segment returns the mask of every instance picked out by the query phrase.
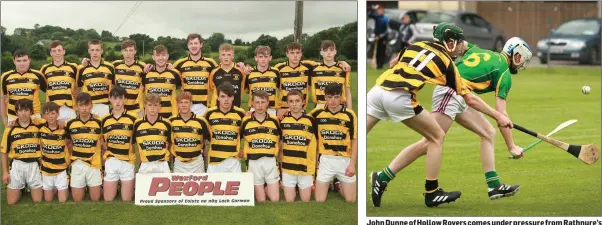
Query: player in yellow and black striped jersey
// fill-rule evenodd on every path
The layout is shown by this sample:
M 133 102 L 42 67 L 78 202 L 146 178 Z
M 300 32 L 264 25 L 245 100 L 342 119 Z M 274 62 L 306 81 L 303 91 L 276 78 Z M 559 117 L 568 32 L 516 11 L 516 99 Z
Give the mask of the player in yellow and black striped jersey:
M 305 202 L 310 201 L 311 195 L 311 189 L 317 161 L 317 135 L 317 125 L 312 117 L 306 114 L 303 109 L 304 100 L 302 94 L 298 91 L 290 91 L 288 95 L 287 99 L 290 110 L 280 122 L 282 134 L 281 138 L 282 147 L 280 152 L 282 163 L 282 182 L 286 201 L 291 202 L 295 200 L 296 194 L 295 187 L 299 187 L 299 195 L 301 200 Z
M 217 88 L 219 95 L 219 106 L 210 108 L 204 116 L 208 122 L 210 127 L 211 133 L 210 149 L 208 153 L 208 161 L 209 163 L 207 172 L 241 172 L 241 166 L 239 161 L 240 135 L 240 127 L 245 114 L 244 110 L 232 105 L 234 97 L 234 87 L 227 83 L 221 85 Z
M 143 71 L 145 64 L 142 62 L 136 60 L 132 62 L 128 65 L 125 60 L 118 60 L 113 63 L 115 70 L 115 77 L 113 83 L 114 85 L 122 87 L 126 90 L 126 94 L 125 109 L 129 113 L 133 115 L 137 115 L 142 109 L 142 79 L 145 75 Z
M 60 41 L 53 41 L 50 45 L 50 53 L 52 57 L 52 62 L 41 67 L 40 71 L 46 79 L 47 85 L 46 102 L 51 101 L 56 103 L 60 107 L 62 112 L 59 119 L 65 121 L 74 118 L 75 116 L 74 106 L 76 86 L 76 81 L 78 70 L 77 64 L 68 62 L 64 60 L 65 49 Z
M 278 92 L 280 84 L 280 76 L 277 70 L 269 67 L 269 63 L 272 57 L 271 54 L 271 50 L 269 46 L 257 46 L 255 50 L 256 54 L 255 58 L 257 65 L 247 76 L 245 83 L 245 92 L 252 96 L 254 92 L 261 90 L 267 92 L 269 95 L 269 107 L 268 113 L 275 116 L 276 114 L 276 106 L 279 105 Z M 249 101 L 249 111 L 252 111 L 252 101 Z
M 42 109 L 44 120 L 44 122 L 38 125 L 39 129 L 41 149 L 42 153 L 41 166 L 42 178 L 44 194 L 44 199 L 48 202 L 54 199 L 55 192 L 58 192 L 58 198 L 59 202 L 64 202 L 68 199 L 69 193 L 68 187 L 69 185 L 67 171 L 66 171 L 71 162 L 70 157 L 70 153 L 66 145 L 66 134 L 65 129 L 59 126 L 58 121 L 60 110 L 59 105 L 54 102 L 46 102 Z
M 144 118 L 138 120 L 134 125 L 134 134 L 132 140 L 132 144 L 135 144 L 138 149 L 138 156 L 141 162 L 138 173 L 170 173 L 168 162 L 170 158 L 171 130 L 171 126 L 169 122 L 161 118 L 158 113 L 159 110 L 160 98 L 157 94 L 152 93 L 145 96 L 145 114 Z
M 101 104 L 108 105 L 109 103 L 108 96 L 112 81 L 114 78 L 115 70 L 114 72 L 114 67 L 110 62 L 101 61 L 99 67 L 95 67 L 90 63 L 89 65 L 80 68 L 78 73 L 77 80 L 78 87 L 80 87 L 82 92 L 88 93 L 91 95 L 93 104 Z
M 233 104 L 237 107 L 241 107 L 242 92 L 245 90 L 245 81 L 246 77 L 242 69 L 234 65 L 233 61 L 234 57 L 234 49 L 232 45 L 227 43 L 223 43 L 225 44 L 220 45 L 219 51 L 220 55 L 220 63 L 218 67 L 211 71 L 209 81 L 209 87 L 212 93 L 212 97 L 211 106 L 217 106 L 218 96 L 217 87 L 224 83 L 230 83 L 234 88 L 234 100 Z
M 330 83 L 325 88 L 325 92 L 327 103 L 325 107 L 320 108 L 316 108 L 309 114 L 316 120 L 319 143 L 318 148 L 321 155 L 319 160 L 320 166 L 316 179 L 317 180 L 315 194 L 316 201 L 321 202 L 325 201 L 327 196 L 329 184 L 335 177 L 342 183 L 340 192 L 347 202 L 355 202 L 356 196 L 356 182 L 355 169 L 357 158 L 357 118 L 355 114 L 352 110 L 341 104 L 342 85 L 336 83 Z
M 155 93 L 161 97 L 161 106 L 159 114 L 162 118 L 167 119 L 177 114 L 176 100 L 175 99 L 176 95 L 175 91 L 181 87 L 182 81 L 179 72 L 173 69 L 169 69 L 165 68 L 162 72 L 157 71 L 156 66 L 142 78 L 142 82 L 144 86 L 144 90 L 145 94 Z
M 136 160 L 135 152 L 131 143 L 133 132 L 133 127 L 137 118 L 133 116 L 124 110 L 122 114 L 118 117 L 112 114 L 107 116 L 102 119 L 102 134 L 107 146 L 107 148 L 103 155 L 103 159 L 106 160 L 111 157 L 133 164 Z
M 33 101 L 33 115 L 38 118 L 41 116 L 40 112 L 41 104 L 39 98 L 40 91 L 45 92 L 47 85 L 46 80 L 40 72 L 36 70 L 30 69 L 30 63 L 31 59 L 28 53 L 23 51 L 17 51 L 13 58 L 17 69 L 8 71 L 0 77 L 3 98 L 2 111 L 3 119 L 5 123 L 15 121 L 17 117 L 14 104 L 19 99 L 28 99 Z
M 317 105 L 318 107 L 326 104 L 324 89 L 329 83 L 337 83 L 343 86 L 342 101 L 348 108 L 352 108 L 352 104 L 350 82 L 350 72 L 345 72 L 335 59 L 336 53 L 336 46 L 334 42 L 329 40 L 323 40 L 321 46 L 321 50 L 320 52 L 324 60 L 324 61 L 314 68 L 311 73 L 311 85 L 313 100 Z
M 181 92 L 177 97 L 177 104 L 179 111 L 178 115 L 169 119 L 172 126 L 172 146 L 171 151 L 175 158 L 173 171 L 176 173 L 205 173 L 203 151 L 205 148 L 205 144 L 210 138 L 210 130 L 208 123 L 204 117 L 197 116 L 191 112 L 192 98 L 192 94 L 188 92 Z
M 38 202 L 42 201 L 42 182 L 39 165 L 39 160 L 42 154 L 40 150 L 39 127 L 34 124 L 30 117 L 33 111 L 33 104 L 31 100 L 25 99 L 19 99 L 15 103 L 18 118 L 14 126 L 5 129 L 3 135 L 1 148 L 2 156 L 2 183 L 7 184 L 7 201 L 9 205 L 15 204 L 19 199 L 21 195 L 20 191 L 27 185 L 31 190 L 33 202 Z M 9 165 L 9 157 L 13 161 Z

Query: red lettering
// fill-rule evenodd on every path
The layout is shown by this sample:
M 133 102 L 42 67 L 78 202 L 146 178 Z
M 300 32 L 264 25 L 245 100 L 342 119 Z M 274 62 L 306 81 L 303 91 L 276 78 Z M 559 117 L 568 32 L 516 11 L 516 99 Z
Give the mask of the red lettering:
M 171 196 L 181 196 L 184 184 L 184 182 L 172 182 L 172 186 L 170 187 L 168 195 Z
M 184 189 L 183 191 L 184 195 L 188 196 L 192 196 L 196 194 L 199 188 L 199 184 L 194 182 L 186 182 L 188 183 L 184 184 Z
M 205 193 L 209 193 L 213 191 L 214 187 L 214 186 L 213 182 L 200 182 L 200 186 L 198 191 L 198 195 L 201 196 Z
M 170 186 L 170 180 L 169 178 L 161 177 L 155 177 L 154 179 L 153 177 L 149 190 L 149 196 L 156 196 L 156 193 L 159 192 L 163 192 L 168 190 Z
M 217 196 L 220 195 L 224 195 L 224 191 L 220 189 L 221 183 L 222 182 L 218 181 L 216 182 L 215 183 L 215 187 L 216 187 L 213 191 L 213 195 Z
M 225 195 L 238 195 L 239 185 L 240 187 L 240 182 L 238 181 L 228 181 L 226 185 L 226 188 Z

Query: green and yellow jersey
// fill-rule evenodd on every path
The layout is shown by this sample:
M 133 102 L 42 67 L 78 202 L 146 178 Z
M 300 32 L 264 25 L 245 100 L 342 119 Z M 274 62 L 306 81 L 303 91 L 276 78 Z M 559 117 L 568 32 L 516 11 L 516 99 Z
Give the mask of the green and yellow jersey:
M 190 92 L 192 95 L 192 104 L 201 104 L 208 106 L 209 97 L 208 93 L 209 89 L 209 79 L 211 71 L 212 71 L 219 66 L 212 58 L 202 57 L 197 61 L 192 60 L 189 55 L 188 57 L 180 59 L 174 63 L 174 68 L 180 72 L 182 79 L 182 87 L 183 91 Z
M 80 66 L 78 73 L 77 79 L 77 83 L 78 87 L 81 87 L 81 92 L 87 93 L 91 95 L 93 104 L 109 104 L 109 94 L 112 83 L 114 79 L 115 72 L 114 67 L 111 63 L 106 62 L 102 60 L 99 66 L 95 67 L 90 63 L 84 67 Z
M 64 63 L 58 66 L 53 63 L 46 64 L 42 66 L 40 71 L 46 79 L 47 84 L 46 101 L 51 101 L 55 103 L 60 106 L 67 106 L 73 108 L 75 104 L 75 97 L 72 92 L 77 88 L 76 81 L 78 70 L 77 64 L 64 61 L 62 62 Z
M 263 157 L 275 157 L 278 155 L 281 132 L 277 118 L 266 113 L 266 116 L 263 121 L 259 121 L 255 116 L 255 111 L 252 114 L 243 118 L 241 129 L 241 134 L 244 139 L 243 144 L 245 158 L 249 160 L 257 160 Z
M 317 131 L 318 127 L 314 119 L 306 114 L 304 114 L 300 117 L 296 118 L 289 112 L 280 123 L 282 135 L 281 137 L 282 143 L 282 171 L 292 175 L 314 175 L 316 167 L 317 148 L 318 136 Z
M 11 70 L 1 75 L 1 80 L 2 92 L 4 96 L 7 96 L 8 100 L 8 105 L 3 108 L 7 111 L 7 115 L 11 117 L 17 117 L 15 106 L 16 101 L 20 99 L 28 99 L 33 101 L 33 106 L 34 114 L 41 114 L 41 105 L 39 97 L 40 91 L 46 91 L 47 87 L 47 83 L 42 73 L 36 70 L 29 69 L 29 70 L 22 74 L 15 70 Z
M 142 80 L 142 77 L 144 77 L 144 72 L 143 72 L 145 65 L 144 63 L 136 60 L 131 65 L 127 65 L 124 60 L 118 60 L 113 63 L 115 70 L 115 74 L 113 84 L 122 87 L 126 90 L 125 101 L 125 109 L 128 111 L 132 111 L 134 115 L 143 108 Z
M 466 84 L 473 92 L 480 94 L 491 92 L 495 92 L 496 97 L 506 99 L 511 88 L 512 82 L 511 74 L 509 68 L 510 59 L 505 53 L 495 52 L 477 47 L 476 45 L 468 44 L 469 48 L 460 61 L 456 63 L 457 68 L 460 73 L 461 77 L 467 80 Z

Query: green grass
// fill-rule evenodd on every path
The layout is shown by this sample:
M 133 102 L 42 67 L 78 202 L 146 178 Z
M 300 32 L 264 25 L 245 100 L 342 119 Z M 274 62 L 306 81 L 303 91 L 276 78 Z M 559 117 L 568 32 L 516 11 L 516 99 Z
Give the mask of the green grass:
M 357 204 L 347 204 L 338 193 L 330 192 L 326 203 L 320 204 L 315 202 L 305 203 L 300 202 L 288 203 L 284 202 L 284 195 L 280 194 L 282 202 L 274 203 L 258 203 L 253 207 L 214 207 L 192 206 L 135 206 L 133 201 L 124 203 L 117 200 L 109 203 L 85 201 L 80 203 L 74 203 L 70 200 L 65 204 L 59 204 L 55 197 L 55 202 L 34 204 L 29 194 L 25 194 L 17 205 L 8 206 L 6 200 L 6 186 L 2 184 L 1 209 L 1 224 L 60 224 L 64 225 L 73 224 L 158 224 L 165 225 L 172 224 L 177 225 L 186 224 L 317 224 L 317 220 L 321 224 L 357 224 Z M 353 72 L 352 76 L 353 106 L 357 111 L 357 73 Z M 243 95 L 243 108 L 247 109 L 248 96 Z M 44 102 L 45 96 L 39 98 Z M 311 103 L 308 110 L 314 107 Z M 0 122 L 0 127 L 4 127 Z
M 395 180 L 391 181 L 383 197 L 381 208 L 374 208 L 367 192 L 367 216 L 601 216 L 601 161 L 589 166 L 560 149 L 544 142 L 527 152 L 519 161 L 506 159 L 509 155 L 501 134 L 497 131 L 495 140 L 496 168 L 502 182 L 509 184 L 519 184 L 523 185 L 517 196 L 493 201 L 488 199 L 484 173 L 479 156 L 479 137 L 454 123 L 445 139 L 442 164 L 439 179 L 440 186 L 448 191 L 455 190 L 462 190 L 462 197 L 454 203 L 441 205 L 436 208 L 427 208 L 424 203 L 425 158 L 420 158 L 412 165 L 397 173 Z M 555 68 L 549 71 L 544 68 L 530 68 L 513 77 L 513 83 L 508 100 L 508 112 L 512 121 L 527 128 L 546 134 L 562 122 L 576 118 L 579 122 L 553 135 L 553 137 L 569 143 L 580 144 L 593 143 L 600 148 L 600 89 L 601 81 L 599 68 Z M 368 145 L 367 172 L 382 170 L 405 147 L 420 139 L 419 135 L 400 123 L 394 124 L 389 121 L 382 121 L 367 135 Z M 431 111 L 431 98 L 434 85 L 428 85 L 418 94 L 418 99 L 425 108 Z M 514 129 L 513 134 L 517 145 L 525 147 L 537 139 Z M 373 86 L 376 79 L 383 71 L 368 70 L 367 91 Z M 491 105 L 495 107 L 495 98 L 493 94 L 485 94 L 480 96 Z M 580 90 L 583 85 L 589 85 L 593 90 L 590 95 L 583 95 Z M 370 190 L 370 184 L 366 183 L 367 190 Z M 494 120 L 488 119 L 494 124 Z

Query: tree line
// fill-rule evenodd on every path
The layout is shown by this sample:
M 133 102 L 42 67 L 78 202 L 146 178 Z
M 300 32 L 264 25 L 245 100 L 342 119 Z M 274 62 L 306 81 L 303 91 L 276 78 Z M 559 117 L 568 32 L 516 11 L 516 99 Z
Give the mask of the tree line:
M 32 60 L 31 68 L 38 69 L 44 64 L 50 62 L 49 49 L 50 40 L 61 40 L 67 53 L 65 59 L 70 62 L 79 63 L 83 57 L 89 57 L 87 50 L 87 44 L 89 40 L 97 39 L 103 41 L 104 47 L 103 58 L 108 61 L 121 59 L 121 41 L 128 39 L 135 40 L 137 47 L 137 59 L 151 64 L 152 47 L 162 44 L 168 48 L 170 55 L 170 60 L 174 61 L 187 55 L 188 51 L 185 37 L 161 36 L 155 39 L 146 34 L 137 33 L 124 37 L 115 36 L 109 31 L 103 30 L 99 33 L 94 29 L 74 29 L 48 25 L 42 26 L 36 24 L 33 29 L 27 28 L 16 28 L 12 35 L 7 35 L 5 26 L 1 26 L 0 34 L 1 42 L 0 46 L 1 56 L 1 73 L 14 69 L 12 54 L 19 49 L 27 50 L 31 54 Z M 346 61 L 352 65 L 352 69 L 357 70 L 357 21 L 338 27 L 333 27 L 311 35 L 305 34 L 301 36 L 300 41 L 303 46 L 303 55 L 305 59 L 320 60 L 319 48 L 322 40 L 333 40 L 337 45 L 337 59 Z M 209 57 L 213 53 L 217 55 L 219 44 L 228 43 L 235 45 L 235 61 L 239 61 L 254 65 L 255 47 L 259 45 L 266 45 L 271 47 L 273 56 L 272 65 L 286 61 L 285 46 L 295 39 L 292 34 L 280 39 L 263 33 L 253 42 L 244 42 L 240 39 L 230 40 L 224 34 L 218 32 L 204 38 L 202 54 Z M 212 57 L 218 61 L 217 57 Z

